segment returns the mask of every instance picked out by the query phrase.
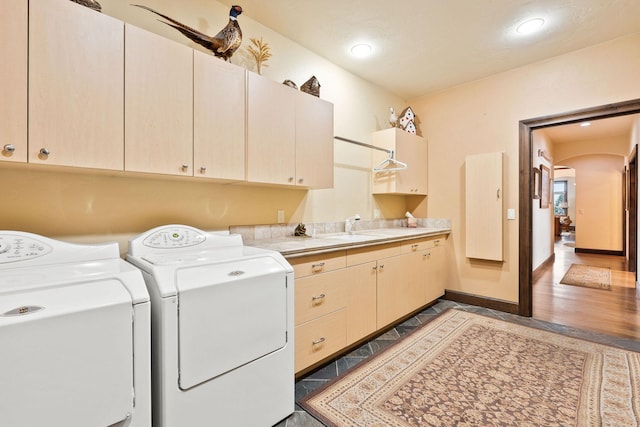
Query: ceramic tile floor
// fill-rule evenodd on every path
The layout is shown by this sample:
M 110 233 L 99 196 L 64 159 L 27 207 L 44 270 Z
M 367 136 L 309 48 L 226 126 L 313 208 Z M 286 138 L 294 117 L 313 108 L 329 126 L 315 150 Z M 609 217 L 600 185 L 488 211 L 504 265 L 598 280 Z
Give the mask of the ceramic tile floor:
M 451 301 L 439 300 L 437 303 L 380 335 L 351 352 L 328 363 L 317 370 L 298 380 L 295 385 L 295 391 L 296 401 L 381 350 L 390 345 L 396 340 L 429 321 L 447 309 L 454 308 L 486 315 L 520 324 L 538 328 L 634 351 L 640 352 L 640 341 L 636 341 L 607 335 L 584 331 L 579 329 L 510 314 L 479 307 L 457 303 Z M 294 414 L 279 423 L 274 427 L 323 427 L 324 425 L 296 405 Z

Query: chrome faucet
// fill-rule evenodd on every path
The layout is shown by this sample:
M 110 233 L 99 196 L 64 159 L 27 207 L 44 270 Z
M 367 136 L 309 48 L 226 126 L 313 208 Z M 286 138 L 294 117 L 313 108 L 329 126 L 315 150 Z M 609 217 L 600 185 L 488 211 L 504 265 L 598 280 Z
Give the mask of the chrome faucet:
M 359 214 L 350 217 L 345 220 L 345 232 L 349 234 L 353 234 L 354 232 L 355 225 L 355 221 L 359 221 L 361 219 Z

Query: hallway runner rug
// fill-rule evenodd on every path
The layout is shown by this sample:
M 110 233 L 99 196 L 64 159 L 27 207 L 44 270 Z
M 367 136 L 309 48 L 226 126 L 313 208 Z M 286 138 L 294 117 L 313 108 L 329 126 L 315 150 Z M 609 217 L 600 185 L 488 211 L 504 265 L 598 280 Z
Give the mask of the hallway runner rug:
M 596 267 L 578 264 L 572 264 L 569 269 L 560 282 L 562 284 L 607 290 L 611 290 L 611 272 L 609 268 Z
M 365 426 L 394 427 L 417 426 L 635 426 L 640 425 L 640 353 L 620 349 L 467 312 L 450 309 L 394 344 L 298 402 L 308 412 L 328 426 Z

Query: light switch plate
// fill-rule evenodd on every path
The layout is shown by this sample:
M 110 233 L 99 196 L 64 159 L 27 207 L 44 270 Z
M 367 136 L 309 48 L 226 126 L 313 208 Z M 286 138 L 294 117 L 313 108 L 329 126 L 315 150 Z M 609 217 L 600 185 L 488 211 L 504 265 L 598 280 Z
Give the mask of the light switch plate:
M 516 216 L 515 211 L 516 210 L 511 208 L 507 210 L 507 219 L 510 220 L 515 220 Z

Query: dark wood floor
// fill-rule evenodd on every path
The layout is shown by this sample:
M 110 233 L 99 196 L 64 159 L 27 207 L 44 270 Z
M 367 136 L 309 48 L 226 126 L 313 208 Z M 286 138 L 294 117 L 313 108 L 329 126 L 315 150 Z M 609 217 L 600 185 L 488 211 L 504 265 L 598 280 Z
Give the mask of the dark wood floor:
M 636 288 L 635 275 L 626 271 L 627 265 L 624 257 L 616 256 L 575 253 L 573 248 L 574 238 L 572 234 L 565 233 L 555 242 L 555 262 L 537 273 L 533 286 L 533 318 L 615 336 L 640 340 L 640 294 Z M 559 283 L 572 263 L 611 268 L 612 272 L 612 291 L 565 285 Z

